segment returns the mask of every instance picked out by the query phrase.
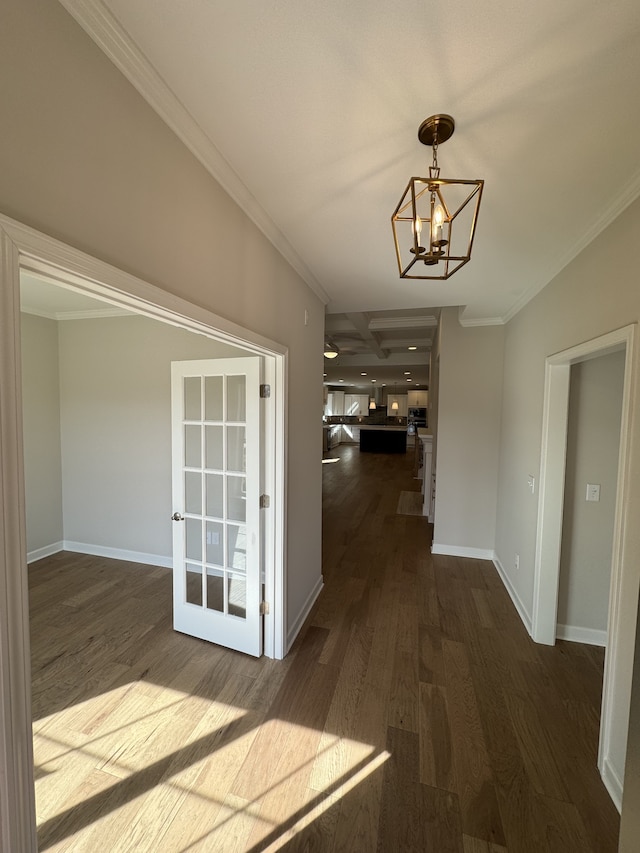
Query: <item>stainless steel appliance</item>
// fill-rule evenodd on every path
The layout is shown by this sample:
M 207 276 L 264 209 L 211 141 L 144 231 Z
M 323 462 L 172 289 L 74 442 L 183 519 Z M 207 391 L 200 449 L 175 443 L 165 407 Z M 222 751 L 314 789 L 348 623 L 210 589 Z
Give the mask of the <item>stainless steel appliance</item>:
M 407 420 L 408 430 L 409 434 L 414 434 L 418 428 L 427 428 L 427 407 L 409 407 Z

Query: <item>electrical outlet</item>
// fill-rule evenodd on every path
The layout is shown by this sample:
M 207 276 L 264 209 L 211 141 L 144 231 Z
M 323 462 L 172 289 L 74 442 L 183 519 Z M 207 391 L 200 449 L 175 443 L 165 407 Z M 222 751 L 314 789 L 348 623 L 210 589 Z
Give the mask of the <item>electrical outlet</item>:
M 519 570 L 519 554 L 516 553 L 515 555 L 514 566 L 515 570 Z

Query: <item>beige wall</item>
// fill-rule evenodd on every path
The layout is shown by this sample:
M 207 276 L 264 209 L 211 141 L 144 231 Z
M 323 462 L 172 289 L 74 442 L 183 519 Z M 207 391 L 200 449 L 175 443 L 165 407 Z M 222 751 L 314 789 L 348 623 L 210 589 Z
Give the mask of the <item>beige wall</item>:
M 469 328 L 460 327 L 457 308 L 444 308 L 441 315 L 439 341 L 439 367 L 437 409 L 436 493 L 433 548 L 436 553 L 473 553 L 490 558 L 493 552 L 496 511 L 498 452 L 500 425 L 503 344 L 504 328 L 500 326 Z
M 171 471 L 170 362 L 174 360 L 243 356 L 243 350 L 139 316 L 57 322 L 22 314 L 22 330 L 25 460 L 27 515 L 27 550 L 31 556 L 39 549 L 55 549 L 62 541 L 95 547 L 131 552 L 131 558 L 156 557 L 161 564 L 171 565 Z
M 289 348 L 287 553 L 289 624 L 296 618 L 321 574 L 321 389 L 324 307 L 319 299 L 151 109 L 56 0 L 4 0 L 0 33 L 0 97 L 4 127 L 0 139 L 0 211 Z
M 53 320 L 22 314 L 21 328 L 22 335 L 23 423 L 27 533 L 27 550 L 31 552 L 57 545 L 63 540 L 62 483 L 58 352 L 58 324 Z
M 527 474 L 532 473 L 539 477 L 541 453 L 542 414 L 545 358 L 610 331 L 638 321 L 640 314 L 640 269 L 636 260 L 637 236 L 640 231 L 640 202 L 635 202 L 592 244 L 570 264 L 533 300 L 508 323 L 506 328 L 496 543 L 496 553 L 511 583 L 529 617 L 532 608 L 538 495 L 531 495 L 527 488 Z M 614 696 L 613 729 L 616 734 L 609 760 L 616 773 L 623 779 L 631 677 L 640 573 L 640 529 L 635 520 L 640 515 L 640 460 L 633 450 L 629 464 L 629 499 L 627 503 L 620 612 L 622 644 L 618 667 L 613 678 Z M 640 437 L 640 419 L 637 412 L 639 396 L 636 347 L 631 432 L 633 446 L 637 448 Z M 513 568 L 514 553 L 520 553 L 520 570 Z
M 171 412 L 170 387 L 171 361 L 242 356 L 243 351 L 144 317 L 128 317 L 61 322 L 59 332 L 64 535 L 65 541 L 152 555 L 171 565 Z
M 617 352 L 576 364 L 571 367 L 566 471 L 557 619 L 559 630 L 570 639 L 580 639 L 604 642 L 607 629 L 614 517 L 618 474 L 618 464 L 625 356 L 625 352 Z M 600 484 L 600 501 L 586 502 L 586 483 Z

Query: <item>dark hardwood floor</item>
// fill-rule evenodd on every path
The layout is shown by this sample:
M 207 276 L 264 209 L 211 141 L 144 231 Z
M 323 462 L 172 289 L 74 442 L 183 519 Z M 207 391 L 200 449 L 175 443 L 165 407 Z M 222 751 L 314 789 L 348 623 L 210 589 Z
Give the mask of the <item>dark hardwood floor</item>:
M 30 566 L 35 759 L 40 850 L 45 851 L 255 852 L 264 850 L 463 853 L 611 853 L 617 850 L 618 815 L 598 775 L 596 761 L 603 655 L 600 649 L 560 641 L 555 648 L 536 646 L 527 635 L 492 564 L 483 561 L 430 556 L 430 527 L 424 518 L 397 514 L 400 491 L 416 490 L 411 456 L 360 454 L 357 447 L 344 446 L 331 453 L 341 461 L 324 466 L 324 567 L 325 589 L 286 661 L 255 660 L 172 632 L 169 571 L 73 554 L 59 554 Z

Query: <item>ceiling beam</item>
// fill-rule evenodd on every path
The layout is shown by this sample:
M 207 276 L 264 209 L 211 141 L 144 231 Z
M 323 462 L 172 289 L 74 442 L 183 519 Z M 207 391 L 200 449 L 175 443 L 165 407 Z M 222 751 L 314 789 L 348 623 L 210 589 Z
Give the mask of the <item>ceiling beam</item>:
M 428 363 L 428 357 L 426 353 L 414 352 L 406 352 L 404 353 L 393 353 L 383 360 L 385 365 L 380 365 L 380 361 L 376 361 L 370 354 L 346 355 L 341 355 L 340 358 L 335 360 L 337 369 L 341 366 L 347 366 L 370 367 L 374 370 L 376 366 L 412 366 L 416 365 L 423 366 Z
M 422 350 L 431 350 L 433 343 L 430 338 L 421 338 L 413 337 L 404 339 L 396 338 L 384 338 L 382 344 L 387 352 L 394 350 L 407 352 L 409 345 L 415 346 Z
M 438 324 L 438 319 L 434 316 L 414 316 L 408 315 L 401 317 L 371 318 L 369 322 L 369 329 L 373 331 L 426 328 L 436 328 Z
M 360 333 L 364 340 L 369 342 L 371 348 L 376 355 L 381 359 L 386 359 L 389 353 L 381 347 L 378 336 L 369 329 L 369 319 L 366 313 L 346 313 L 348 319 L 353 325 L 356 330 Z

